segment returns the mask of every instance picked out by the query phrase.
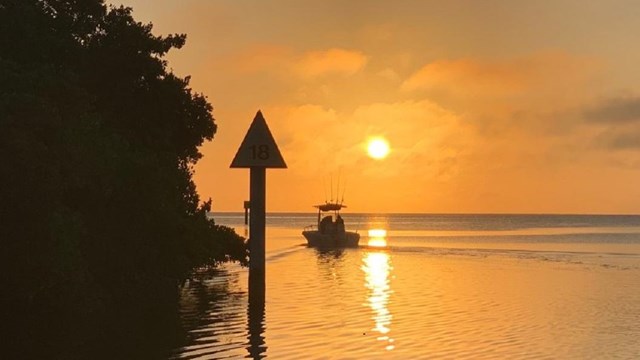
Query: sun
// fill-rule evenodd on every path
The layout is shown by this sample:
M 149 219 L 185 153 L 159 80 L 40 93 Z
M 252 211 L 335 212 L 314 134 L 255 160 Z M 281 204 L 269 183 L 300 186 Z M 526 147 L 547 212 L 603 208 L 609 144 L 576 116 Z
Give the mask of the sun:
M 369 139 L 367 147 L 367 151 L 369 156 L 374 159 L 384 159 L 389 154 L 390 150 L 389 144 L 387 140 L 381 137 L 377 137 Z

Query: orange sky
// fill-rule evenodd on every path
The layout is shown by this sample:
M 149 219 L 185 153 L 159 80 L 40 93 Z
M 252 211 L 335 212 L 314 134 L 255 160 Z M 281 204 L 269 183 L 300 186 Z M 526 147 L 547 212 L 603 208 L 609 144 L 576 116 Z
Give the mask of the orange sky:
M 351 212 L 640 213 L 640 47 L 636 46 L 640 25 L 640 4 L 635 1 L 586 2 L 582 1 L 296 1 L 124 0 L 139 21 L 153 22 L 155 34 L 187 33 L 187 46 L 169 54 L 169 65 L 179 76 L 191 75 L 193 89 L 208 95 L 219 129 L 215 139 L 202 147 L 204 158 L 197 164 L 195 179 L 202 198 L 212 198 L 214 211 L 242 211 L 242 201 L 248 198 L 249 170 L 228 167 L 257 110 L 261 109 L 288 165 L 288 170 L 267 170 L 267 211 L 312 211 L 310 205 L 324 201 L 332 177 L 335 185 L 339 176 Z M 373 160 L 366 154 L 366 139 L 380 135 L 389 141 L 392 151 L 385 160 Z

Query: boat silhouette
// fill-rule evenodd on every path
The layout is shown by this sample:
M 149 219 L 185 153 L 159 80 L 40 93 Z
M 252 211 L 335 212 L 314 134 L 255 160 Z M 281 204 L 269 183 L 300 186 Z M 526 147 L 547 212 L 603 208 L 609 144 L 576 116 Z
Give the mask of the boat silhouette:
M 341 203 L 325 202 L 327 203 L 313 206 L 318 209 L 317 225 L 311 225 L 304 228 L 302 234 L 306 239 L 309 247 L 325 248 L 357 247 L 359 242 L 360 236 L 357 232 L 349 231 L 345 229 L 344 221 L 339 211 L 347 206 Z

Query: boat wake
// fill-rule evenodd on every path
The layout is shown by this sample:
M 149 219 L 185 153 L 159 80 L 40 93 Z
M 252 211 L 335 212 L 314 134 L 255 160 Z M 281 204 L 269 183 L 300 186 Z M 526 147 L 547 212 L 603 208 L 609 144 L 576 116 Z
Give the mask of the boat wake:
M 268 253 L 266 257 L 266 261 L 272 262 L 273 261 L 277 261 L 287 257 L 297 252 L 302 250 L 307 245 L 305 244 L 299 244 L 272 252 Z

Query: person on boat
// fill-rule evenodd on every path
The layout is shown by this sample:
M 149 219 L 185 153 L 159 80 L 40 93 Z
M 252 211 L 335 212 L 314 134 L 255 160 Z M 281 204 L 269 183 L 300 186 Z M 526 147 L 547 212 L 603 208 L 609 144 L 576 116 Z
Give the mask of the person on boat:
M 336 220 L 336 232 L 339 234 L 344 233 L 345 231 L 344 221 L 340 215 L 338 213 Z
M 320 233 L 330 233 L 333 226 L 333 221 L 331 216 L 329 215 L 330 216 L 326 216 L 321 220 L 319 228 Z

